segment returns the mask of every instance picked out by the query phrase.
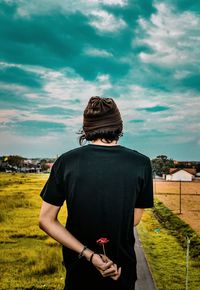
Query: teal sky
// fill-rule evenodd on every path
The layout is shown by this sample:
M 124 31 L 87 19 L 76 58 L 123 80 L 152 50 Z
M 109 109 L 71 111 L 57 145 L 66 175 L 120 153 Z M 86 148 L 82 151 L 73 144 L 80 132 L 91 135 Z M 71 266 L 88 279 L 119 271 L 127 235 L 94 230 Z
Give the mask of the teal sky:
M 40 0 L 31 1 L 23 0 L 0 0 L 0 149 L 0 155 L 11 154 L 18 154 L 28 157 L 52 157 L 79 146 L 77 131 L 82 127 L 82 115 L 89 98 L 95 95 L 114 98 L 121 112 L 124 123 L 124 135 L 120 140 L 120 144 L 139 151 L 152 158 L 160 154 L 179 160 L 200 160 L 200 46 L 200 2 L 195 0 L 180 1 L 176 0 L 159 1 L 143 0 L 90 0 L 86 1 Z

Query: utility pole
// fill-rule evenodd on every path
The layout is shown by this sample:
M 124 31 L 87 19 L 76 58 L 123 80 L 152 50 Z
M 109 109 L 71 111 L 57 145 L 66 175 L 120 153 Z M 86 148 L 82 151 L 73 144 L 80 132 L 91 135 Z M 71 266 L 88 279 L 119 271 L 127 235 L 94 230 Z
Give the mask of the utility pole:
M 181 178 L 179 181 L 179 214 L 183 213 L 182 212 L 182 191 L 181 193 L 182 189 Z

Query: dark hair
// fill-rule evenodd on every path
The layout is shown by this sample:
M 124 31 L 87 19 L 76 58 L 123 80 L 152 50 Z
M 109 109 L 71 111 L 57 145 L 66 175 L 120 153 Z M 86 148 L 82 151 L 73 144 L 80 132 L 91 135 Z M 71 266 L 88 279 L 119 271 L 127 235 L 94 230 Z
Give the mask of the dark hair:
M 97 96 L 95 97 L 91 97 L 84 111 L 83 118 L 84 116 L 83 123 L 83 128 L 81 128 L 77 134 L 82 134 L 79 138 L 79 144 L 82 145 L 88 141 L 94 141 L 98 139 L 106 143 L 110 143 L 115 140 L 118 141 L 123 135 L 123 124 L 120 113 L 118 109 L 116 104 L 112 98 L 102 98 Z
M 99 139 L 103 142 L 106 141 L 106 143 L 110 143 L 115 140 L 118 141 L 120 137 L 124 136 L 123 135 L 122 128 L 118 128 L 117 130 L 112 131 L 100 130 L 102 129 L 86 133 L 85 133 L 82 128 L 77 134 L 81 134 L 81 136 L 77 139 L 79 140 L 79 144 L 82 145 L 88 141 L 96 140 Z

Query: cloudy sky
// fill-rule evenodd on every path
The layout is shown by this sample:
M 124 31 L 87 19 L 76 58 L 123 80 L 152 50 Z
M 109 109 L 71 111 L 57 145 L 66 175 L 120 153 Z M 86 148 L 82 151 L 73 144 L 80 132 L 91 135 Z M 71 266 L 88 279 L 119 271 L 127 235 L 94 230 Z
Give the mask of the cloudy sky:
M 0 155 L 9 154 L 18 154 L 28 157 L 52 157 L 79 146 L 77 131 L 82 127 L 82 114 L 89 98 L 96 95 L 114 98 L 121 112 L 124 122 L 124 135 L 120 140 L 120 144 L 142 152 L 152 158 L 162 153 L 176 160 L 200 160 L 200 83 L 199 79 L 200 63 L 200 2 L 195 0 L 180 1 L 176 0 L 157 1 L 145 0 L 75 0 L 71 1 L 63 0 L 0 0 Z

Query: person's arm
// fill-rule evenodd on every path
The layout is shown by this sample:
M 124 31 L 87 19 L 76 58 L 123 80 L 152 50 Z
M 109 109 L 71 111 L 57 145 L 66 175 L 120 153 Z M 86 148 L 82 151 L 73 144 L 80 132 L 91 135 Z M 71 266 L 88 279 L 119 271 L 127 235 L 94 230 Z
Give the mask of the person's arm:
M 84 246 L 77 239 L 71 235 L 69 231 L 66 230 L 64 226 L 61 225 L 57 218 L 61 207 L 50 204 L 44 201 L 43 201 L 40 213 L 39 222 L 39 227 L 44 231 L 50 236 L 63 245 L 70 249 L 79 253 L 81 252 Z M 92 251 L 87 250 L 87 259 L 92 253 Z
M 137 199 L 135 204 L 134 215 L 134 226 L 137 226 L 139 223 L 142 217 L 145 208 L 149 208 L 153 207 L 153 184 L 152 171 L 151 162 L 149 158 L 146 159 L 146 165 L 145 163 L 144 168 L 142 176 L 142 180 L 143 180 L 141 188 L 139 192 L 138 193 Z
M 66 247 L 78 253 L 78 254 L 82 252 L 85 246 L 79 241 L 62 225 L 60 223 L 57 218 L 61 207 L 53 205 L 43 201 L 40 213 L 39 222 L 39 227 L 54 239 Z M 111 260 L 107 258 L 106 261 L 108 262 L 104 262 L 100 256 L 96 254 L 93 255 L 92 263 L 97 269 L 104 277 L 109 276 L 115 280 L 119 278 L 122 269 L 117 269 L 117 266 L 113 264 Z M 93 251 L 87 248 L 83 253 L 83 256 L 89 261 Z
M 139 223 L 142 217 L 144 210 L 144 208 L 135 208 L 134 211 L 134 226 L 137 226 Z

